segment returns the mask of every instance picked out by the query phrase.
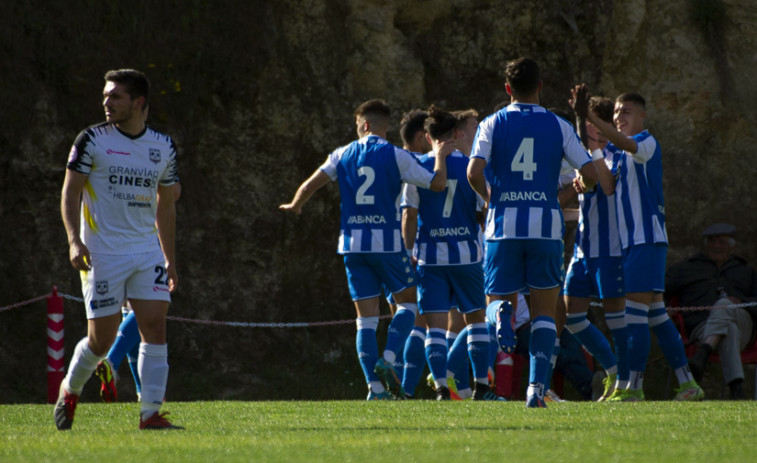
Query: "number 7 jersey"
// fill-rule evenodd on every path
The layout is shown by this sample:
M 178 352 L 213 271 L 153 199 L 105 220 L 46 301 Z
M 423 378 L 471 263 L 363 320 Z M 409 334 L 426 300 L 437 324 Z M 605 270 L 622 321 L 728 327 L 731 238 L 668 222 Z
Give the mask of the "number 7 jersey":
M 539 239 L 562 240 L 564 227 L 562 214 L 557 197 L 558 184 L 563 157 L 573 168 L 579 168 L 592 160 L 582 146 L 572 126 L 566 121 L 538 105 L 513 103 L 482 121 L 476 135 L 471 158 L 483 158 L 487 163 L 485 174 L 490 186 L 490 206 L 487 219 L 485 234 L 486 240 L 515 239 Z
M 427 189 L 435 174 L 425 169 L 412 154 L 394 146 L 379 136 L 369 135 L 337 149 L 332 152 L 320 169 L 331 178 L 338 180 L 341 198 L 341 225 L 338 249 L 339 254 L 354 253 L 377 253 L 400 252 L 405 248 L 401 236 L 401 224 L 400 201 L 403 182 L 410 183 Z

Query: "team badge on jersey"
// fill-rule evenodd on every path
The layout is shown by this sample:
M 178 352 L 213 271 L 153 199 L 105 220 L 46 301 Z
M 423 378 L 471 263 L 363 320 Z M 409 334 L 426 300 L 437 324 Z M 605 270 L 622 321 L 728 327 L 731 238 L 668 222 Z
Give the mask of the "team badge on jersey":
M 156 164 L 160 162 L 161 158 L 161 154 L 160 150 L 151 148 L 150 150 L 149 148 L 149 157 L 152 162 Z
M 107 294 L 108 290 L 108 283 L 107 279 L 102 281 L 96 281 L 95 284 L 95 288 L 97 293 L 101 295 Z

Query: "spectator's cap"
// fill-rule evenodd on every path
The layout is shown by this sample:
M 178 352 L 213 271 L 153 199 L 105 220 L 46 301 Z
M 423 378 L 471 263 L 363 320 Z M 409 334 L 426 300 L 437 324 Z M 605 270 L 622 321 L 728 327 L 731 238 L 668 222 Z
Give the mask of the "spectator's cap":
M 736 231 L 735 226 L 729 224 L 723 223 L 716 223 L 708 227 L 702 232 L 702 236 L 706 237 L 711 236 L 721 235 L 734 236 Z

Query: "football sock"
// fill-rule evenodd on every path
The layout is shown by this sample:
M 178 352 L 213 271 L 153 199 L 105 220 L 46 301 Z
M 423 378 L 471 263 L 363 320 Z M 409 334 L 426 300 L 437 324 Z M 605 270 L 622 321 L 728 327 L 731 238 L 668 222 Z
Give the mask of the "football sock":
M 440 387 L 447 387 L 446 381 L 447 375 L 447 351 L 445 335 L 446 335 L 446 330 L 435 328 L 429 328 L 426 333 L 425 348 L 426 358 L 435 382 L 437 389 Z
M 500 351 L 500 347 L 497 339 L 495 326 L 487 322 L 486 324 L 489 337 L 489 354 L 488 365 L 493 366 L 496 361 L 498 352 Z
M 651 335 L 650 335 L 648 319 L 649 305 L 628 300 L 626 302 L 626 320 L 628 325 L 629 335 L 629 353 L 630 381 L 629 388 L 636 390 L 642 388 L 643 375 L 650 350 Z
M 468 325 L 467 344 L 470 361 L 473 371 L 473 375 L 477 383 L 483 383 L 488 385 L 488 379 L 489 359 L 490 355 L 489 348 L 489 333 L 486 323 L 477 323 Z
M 529 383 L 545 385 L 547 382 L 548 370 L 550 369 L 552 353 L 553 352 L 556 338 L 556 329 L 554 319 L 547 316 L 538 316 L 532 321 L 531 328 L 531 333 L 529 345 L 530 368 Z
M 64 379 L 67 391 L 76 395 L 80 395 L 83 388 L 94 372 L 98 363 L 102 358 L 94 354 L 90 349 L 88 343 L 88 338 L 84 336 L 77 344 L 74 350 L 67 374 Z
M 670 366 L 675 370 L 684 370 L 688 371 L 688 368 L 682 368 L 688 364 L 688 362 L 683 344 L 678 331 L 673 323 L 669 318 L 667 314 L 664 302 L 660 301 L 650 304 L 649 319 L 649 324 L 656 336 L 661 350 Z M 684 382 L 688 381 L 692 379 L 691 374 L 684 374 Z
M 617 312 L 610 312 L 605 314 L 605 319 L 613 337 L 618 370 L 617 375 L 619 388 L 624 389 L 628 387 L 628 382 L 630 373 L 629 354 L 629 332 L 625 317 L 626 317 L 625 310 Z
M 413 396 L 416 388 L 421 378 L 426 365 L 425 350 L 426 328 L 415 326 L 412 330 L 405 344 L 404 357 L 405 361 L 404 363 L 402 383 L 405 393 Z
M 587 319 L 587 312 L 580 312 L 582 313 L 568 314 L 565 328 L 578 339 L 588 352 L 597 359 L 604 370 L 608 370 L 616 367 L 617 363 L 611 347 L 607 339 L 601 331 Z
M 456 333 L 452 331 L 446 331 L 446 342 L 448 350 L 450 350 L 458 337 L 458 333 Z
M 392 319 L 388 328 L 387 339 L 383 357 L 387 361 L 393 364 L 396 358 L 396 354 L 399 349 L 404 349 L 405 343 L 408 336 L 414 325 L 416 315 L 419 311 L 416 303 L 399 303 L 397 306 L 397 311 Z
M 138 368 L 139 342 L 133 348 L 127 355 L 127 360 L 133 377 L 135 382 L 135 388 L 137 394 L 141 394 L 141 381 L 139 377 Z
M 113 367 L 113 371 L 117 371 L 124 357 L 135 348 L 138 349 L 141 339 L 136 318 L 134 312 L 128 312 L 123 319 L 120 325 L 116 339 L 109 351 L 107 357 Z
M 376 337 L 376 331 L 379 320 L 378 316 L 372 317 L 358 317 L 356 320 L 357 329 L 356 338 L 356 344 L 358 359 L 365 376 L 366 383 L 380 382 L 379 378 L 374 372 L 375 365 L 378 359 L 378 347 Z M 378 392 L 374 388 L 373 392 Z
M 554 371 L 561 348 L 560 343 L 560 338 L 556 336 L 549 362 L 545 384 L 546 389 L 551 389 L 551 384 Z
M 464 375 L 467 376 L 469 368 L 468 360 L 467 341 L 469 331 L 469 327 L 467 325 L 458 335 L 455 339 L 455 341 L 448 352 L 447 361 L 448 377 L 451 373 L 458 380 L 462 379 Z
M 141 410 L 142 418 L 145 419 L 160 409 L 165 398 L 166 386 L 169 372 L 167 344 L 156 344 L 140 343 L 138 367 L 140 377 L 142 381 L 142 395 Z

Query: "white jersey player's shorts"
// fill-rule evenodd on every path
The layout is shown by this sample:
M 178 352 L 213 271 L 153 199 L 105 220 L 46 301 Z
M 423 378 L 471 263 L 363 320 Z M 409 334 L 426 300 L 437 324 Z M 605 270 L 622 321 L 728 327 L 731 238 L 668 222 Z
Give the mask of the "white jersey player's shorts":
M 91 254 L 91 270 L 81 272 L 82 290 L 88 319 L 99 318 L 119 313 L 127 294 L 130 299 L 157 300 L 170 302 L 170 296 L 164 256 L 159 249 L 151 252 L 122 255 Z

